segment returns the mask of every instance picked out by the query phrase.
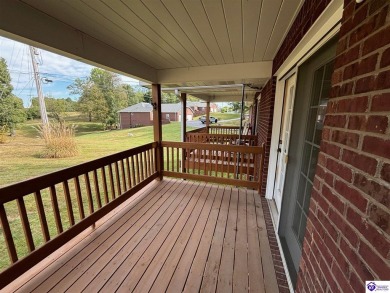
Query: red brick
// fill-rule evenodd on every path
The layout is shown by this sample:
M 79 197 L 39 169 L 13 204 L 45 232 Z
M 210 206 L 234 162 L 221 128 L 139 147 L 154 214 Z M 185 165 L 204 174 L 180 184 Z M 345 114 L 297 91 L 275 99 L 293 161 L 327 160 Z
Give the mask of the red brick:
M 330 129 L 325 127 L 322 132 L 322 138 L 321 136 L 322 140 L 324 140 L 329 141 L 330 139 Z
M 359 134 L 353 133 L 336 130 L 332 132 L 332 141 L 345 145 L 350 147 L 357 148 L 359 141 Z
M 347 181 L 350 182 L 352 182 L 352 172 L 350 168 L 330 158 L 328 158 L 326 162 L 326 168 L 330 171 Z
M 322 190 L 322 195 L 328 200 L 331 205 L 341 213 L 343 213 L 345 205 L 344 204 L 337 195 L 335 195 L 333 191 L 328 187 L 325 185 L 323 185 Z
M 362 195 L 359 191 L 352 187 L 347 185 L 343 181 L 336 179 L 335 186 L 335 190 L 353 205 L 363 212 L 366 212 L 368 203 L 368 200 L 364 197 Z
M 365 136 L 363 141 L 363 145 L 362 150 L 366 152 L 380 156 L 386 158 L 390 159 L 390 139 L 384 139 L 376 137 L 369 136 Z
M 357 94 L 369 92 L 374 90 L 376 86 L 376 79 L 374 75 L 370 75 L 359 79 L 356 81 L 355 92 Z
M 354 61 L 358 59 L 359 55 L 359 46 L 354 46 L 354 47 L 350 49 L 343 54 L 335 58 L 334 68 L 337 69 Z
M 386 45 L 388 44 L 388 37 L 390 34 L 390 26 L 387 26 L 387 27 L 379 31 L 372 36 L 365 40 L 363 47 L 363 56 Z
M 353 89 L 354 83 L 353 81 L 349 82 L 348 82 L 341 85 L 339 92 L 339 97 L 343 96 L 347 96 L 352 94 L 353 93 Z
M 382 55 L 380 63 L 380 67 L 382 68 L 390 65 L 390 48 L 389 48 L 385 50 Z
M 384 89 L 389 89 L 390 87 L 390 70 L 382 72 L 379 73 L 377 78 L 376 79 L 375 85 L 375 89 L 379 90 Z
M 320 207 L 324 213 L 328 213 L 329 207 L 329 205 L 322 195 L 317 192 L 318 191 L 313 190 L 312 195 L 312 199 L 316 201 L 318 205 L 319 209 Z
M 337 113 L 349 112 L 356 113 L 362 112 L 366 112 L 368 105 L 368 96 L 360 96 L 362 97 L 358 97 L 349 99 L 345 99 L 338 101 L 336 106 L 337 108 Z
M 388 126 L 389 121 L 387 116 L 372 115 L 374 116 L 369 116 L 368 119 L 366 129 L 367 131 L 377 133 L 385 133 Z
M 382 112 L 390 111 L 390 93 L 382 93 L 384 94 L 376 95 L 372 98 L 371 111 L 376 112 Z
M 379 227 L 385 232 L 388 234 L 390 234 L 390 214 L 381 208 L 376 205 L 372 205 L 370 209 L 370 219 Z
M 322 141 L 321 144 L 321 151 L 337 159 L 340 157 L 340 152 L 341 148 L 339 146 L 329 143 L 325 141 Z
M 352 289 L 347 279 L 346 280 L 345 272 L 341 271 L 337 264 L 335 262 L 332 267 L 332 272 L 336 279 L 338 283 L 339 290 L 341 290 L 338 292 L 352 292 Z
M 388 182 L 389 184 L 390 182 L 390 164 L 386 163 L 384 163 L 382 168 L 381 171 L 381 179 L 382 179 Z
M 380 54 L 376 53 L 364 59 L 359 62 L 354 63 L 348 66 L 344 69 L 344 78 L 345 80 L 374 71 L 377 63 L 377 60 L 379 55 Z
M 331 187 L 335 186 L 334 185 L 334 175 L 332 173 L 326 172 L 324 178 L 325 183 L 326 183 Z
M 350 263 L 352 267 L 357 273 L 362 281 L 368 280 L 372 280 L 375 278 L 374 277 L 368 269 L 366 265 L 361 259 L 352 247 L 343 239 L 341 239 L 340 244 L 340 248 L 342 252 Z
M 337 127 L 341 128 L 345 127 L 346 123 L 346 116 L 344 115 L 327 115 L 325 116 L 324 125 L 331 127 Z
M 361 242 L 359 250 L 359 253 L 374 273 L 378 275 L 379 279 L 386 280 L 387 280 L 390 275 L 390 266 L 381 258 L 374 252 L 372 248 L 369 247 L 366 243 L 362 242 Z
M 367 121 L 367 117 L 363 115 L 357 115 L 355 116 L 350 116 L 349 118 L 348 125 L 348 129 L 355 130 L 365 130 L 366 125 Z
M 388 1 L 386 0 L 373 0 L 372 2 L 371 0 L 369 11 L 369 15 L 371 15 L 373 14 L 379 9 L 388 3 Z M 386 7 L 388 8 L 387 5 Z
M 343 70 L 337 70 L 333 72 L 332 77 L 332 82 L 331 82 L 333 85 L 341 82 L 342 80 L 343 82 Z
M 347 222 L 346 219 L 339 215 L 334 209 L 330 208 L 329 211 L 329 218 L 332 222 L 337 228 L 340 232 L 349 242 L 350 244 L 355 246 L 357 245 L 359 240 L 357 235 L 351 227 Z M 327 241 L 328 246 L 330 241 Z
M 367 178 L 363 175 L 359 173 L 355 174 L 354 182 L 353 182 L 355 187 L 359 188 L 361 190 L 366 194 L 374 199 L 388 208 L 390 208 L 390 189 L 389 189 L 383 184 L 377 183 L 377 182 Z
M 370 18 L 361 25 L 351 32 L 349 40 L 349 46 L 352 46 L 358 42 L 359 42 L 370 35 L 374 31 L 381 27 L 385 24 L 387 12 L 386 9 L 382 9 L 379 13 Z
M 378 163 L 376 159 L 369 157 L 363 154 L 359 154 L 355 152 L 348 150 L 344 150 L 343 152 L 342 161 L 351 165 L 363 171 L 372 175 L 375 175 Z
M 360 292 L 365 286 L 365 280 L 363 281 L 358 277 L 356 273 L 352 271 L 350 274 L 350 283 L 353 290 L 353 292 Z M 366 279 L 369 280 L 374 280 L 374 278 L 370 278 L 372 279 Z
M 371 225 L 366 217 L 363 217 L 351 208 L 348 208 L 347 213 L 347 220 L 361 233 L 362 237 L 366 239 L 378 252 L 381 255 L 385 258 L 389 256 L 390 250 L 390 241 L 386 239 L 382 231 L 382 233 L 377 230 L 375 226 Z

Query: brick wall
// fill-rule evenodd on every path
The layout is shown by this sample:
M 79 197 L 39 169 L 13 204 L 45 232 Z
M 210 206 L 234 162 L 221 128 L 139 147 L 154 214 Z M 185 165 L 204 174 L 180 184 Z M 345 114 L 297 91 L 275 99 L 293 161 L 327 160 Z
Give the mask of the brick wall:
M 265 142 L 265 149 L 266 147 L 263 174 L 261 179 L 263 183 L 262 186 L 261 195 L 265 195 L 269 158 L 272 129 L 273 116 L 274 108 L 275 94 L 276 78 L 271 78 L 264 87 L 261 93 L 261 98 L 258 104 L 257 117 L 257 126 L 258 144 L 261 145 Z
M 302 6 L 288 33 L 285 38 L 273 61 L 273 73 L 275 73 L 279 68 L 294 49 L 308 31 L 313 24 L 325 9 L 332 0 L 306 0 Z
M 315 179 L 297 286 L 297 291 L 306 291 L 314 286 L 318 291 L 351 292 L 364 292 L 364 281 L 369 280 L 390 279 L 390 129 L 389 125 L 390 115 L 390 13 L 388 0 L 367 0 L 360 4 L 350 0 L 345 0 L 344 9 L 332 82 L 331 98 L 328 107 Z

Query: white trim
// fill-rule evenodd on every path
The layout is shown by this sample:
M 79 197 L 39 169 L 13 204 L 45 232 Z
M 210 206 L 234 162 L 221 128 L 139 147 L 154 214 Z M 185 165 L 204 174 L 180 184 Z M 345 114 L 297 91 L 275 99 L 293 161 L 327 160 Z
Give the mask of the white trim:
M 284 87 L 286 78 L 292 73 L 297 72 L 297 68 L 330 39 L 337 34 L 340 29 L 339 21 L 341 20 L 343 11 L 343 0 L 335 0 L 332 1 L 306 34 L 281 66 L 276 73 L 277 80 L 275 96 L 274 111 L 272 129 L 268 171 L 265 197 L 268 199 L 273 199 L 276 167 L 277 161 L 277 152 L 281 123 L 283 103 Z M 284 77 L 288 73 L 290 74 Z M 283 77 L 280 81 L 279 79 Z

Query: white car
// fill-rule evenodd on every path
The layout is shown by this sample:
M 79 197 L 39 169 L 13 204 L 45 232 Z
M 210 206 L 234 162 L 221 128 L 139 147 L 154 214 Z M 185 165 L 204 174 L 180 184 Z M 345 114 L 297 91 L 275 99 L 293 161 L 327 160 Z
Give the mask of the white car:
M 214 117 L 210 116 L 209 118 L 209 122 L 212 123 L 217 123 L 218 119 Z M 206 122 L 206 116 L 201 116 L 199 119 L 202 123 L 203 124 L 207 123 Z

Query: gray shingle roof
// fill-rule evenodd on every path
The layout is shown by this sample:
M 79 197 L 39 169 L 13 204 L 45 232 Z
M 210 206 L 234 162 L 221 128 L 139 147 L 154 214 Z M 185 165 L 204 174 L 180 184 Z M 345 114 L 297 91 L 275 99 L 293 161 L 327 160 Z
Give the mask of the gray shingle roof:
M 147 112 L 151 112 L 153 109 L 152 105 L 148 103 L 140 102 L 142 103 L 139 103 L 118 111 L 120 113 L 127 113 L 134 112 L 132 113 Z M 172 113 L 181 112 L 181 103 L 176 103 L 178 104 L 161 104 L 161 112 L 164 113 Z

